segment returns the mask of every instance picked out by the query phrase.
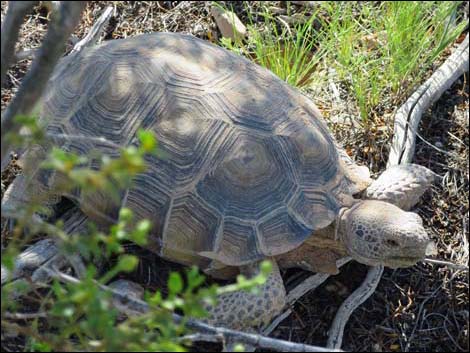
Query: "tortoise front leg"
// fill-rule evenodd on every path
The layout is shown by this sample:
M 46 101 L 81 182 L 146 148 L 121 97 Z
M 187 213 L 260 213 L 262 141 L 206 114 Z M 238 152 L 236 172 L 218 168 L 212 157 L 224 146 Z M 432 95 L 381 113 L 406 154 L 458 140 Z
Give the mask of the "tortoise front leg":
M 205 308 L 210 316 L 203 321 L 214 326 L 220 326 L 240 330 L 249 330 L 258 329 L 266 325 L 278 314 L 280 314 L 286 303 L 286 291 L 280 273 L 278 265 L 273 261 L 273 269 L 265 283 L 259 287 L 260 291 L 258 295 L 245 291 L 239 291 L 223 294 L 218 297 L 218 302 L 216 306 L 206 306 Z M 256 275 L 258 270 L 258 264 L 241 267 L 241 272 L 248 277 Z
M 85 273 L 85 268 L 79 255 L 66 256 L 61 252 L 54 239 L 45 238 L 30 246 L 26 249 L 16 258 L 14 268 L 11 273 L 6 268 L 2 266 L 1 271 L 1 284 L 3 285 L 11 281 L 30 275 L 33 282 L 45 282 L 49 280 L 50 276 L 47 269 L 64 267 L 68 264 L 72 266 L 78 277 L 83 277 Z M 61 218 L 64 222 L 63 230 L 66 234 L 70 234 L 74 233 L 83 234 L 87 233 L 87 222 L 88 218 L 77 208 L 73 208 L 64 214 Z
M 409 210 L 417 204 L 420 198 L 429 187 L 434 183 L 437 178 L 436 174 L 427 168 L 423 166 L 415 164 L 400 164 L 387 169 L 368 187 L 365 193 L 366 198 L 389 202 L 399 207 L 404 210 Z

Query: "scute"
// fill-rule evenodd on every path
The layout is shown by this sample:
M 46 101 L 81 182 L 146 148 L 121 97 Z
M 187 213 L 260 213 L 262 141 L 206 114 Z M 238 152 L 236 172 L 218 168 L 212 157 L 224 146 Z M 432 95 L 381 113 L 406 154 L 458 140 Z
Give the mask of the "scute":
M 267 138 L 244 132 L 237 135 L 232 145 L 225 151 L 223 160 L 196 185 L 198 193 L 210 204 L 225 215 L 236 217 L 255 222 L 266 214 L 283 205 L 286 199 L 297 186 L 289 163 L 283 158 L 281 149 L 276 140 L 272 137 Z
M 239 56 L 201 40 L 189 36 L 165 33 L 157 33 L 108 42 L 63 60 L 50 82 L 42 116 L 48 116 L 49 130 L 70 134 L 105 138 L 121 146 L 136 143 L 136 132 L 140 127 L 155 132 L 158 142 L 159 155 L 146 156 L 147 170 L 136 177 L 133 186 L 122 192 L 122 201 L 114 205 L 105 202 L 105 195 L 98 201 L 82 200 L 82 209 L 105 207 L 108 214 L 115 214 L 119 207 L 126 206 L 133 209 L 138 218 L 149 218 L 154 226 L 149 247 L 172 260 L 208 268 L 212 260 L 235 266 L 290 251 L 301 244 L 314 231 L 331 223 L 341 205 L 342 194 L 347 193 L 346 180 L 333 140 L 317 111 L 306 98 L 268 71 Z M 91 142 L 86 146 L 68 140 L 62 147 L 82 154 L 94 148 L 108 152 L 110 147 Z

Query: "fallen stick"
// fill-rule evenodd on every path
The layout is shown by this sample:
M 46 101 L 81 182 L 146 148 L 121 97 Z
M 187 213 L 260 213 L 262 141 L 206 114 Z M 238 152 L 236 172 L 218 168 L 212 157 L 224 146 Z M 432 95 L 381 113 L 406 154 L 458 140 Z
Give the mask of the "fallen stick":
M 77 53 L 85 48 L 96 44 L 100 38 L 105 26 L 107 25 L 112 16 L 113 10 L 113 6 L 108 6 L 103 12 L 87 34 L 83 39 L 76 43 L 70 54 Z
M 424 262 L 429 263 L 446 266 L 446 267 L 457 270 L 466 271 L 468 272 L 469 270 L 469 266 L 467 265 L 462 265 L 453 263 L 448 261 L 439 260 L 427 258 L 424 261 Z
M 338 310 L 329 332 L 327 347 L 338 349 L 341 347 L 343 334 L 345 326 L 352 312 L 358 307 L 374 293 L 377 286 L 380 281 L 383 270 L 383 266 L 378 266 L 369 268 L 367 277 L 359 288 L 350 295 Z M 304 295 L 320 286 L 331 275 L 319 273 L 311 276 L 298 285 L 288 293 L 288 303 L 291 305 Z M 263 330 L 263 335 L 268 335 L 286 318 L 292 313 L 292 309 L 288 309 L 273 320 L 270 325 Z M 457 54 L 454 53 L 442 66 L 446 65 L 445 71 L 453 77 L 458 78 L 461 73 L 458 66 L 452 70 L 448 69 L 453 67 L 448 62 L 449 59 L 453 63 Z M 468 266 L 458 265 L 442 261 L 426 259 L 427 262 L 445 265 L 458 270 L 468 270 Z M 338 261 L 338 267 L 351 260 L 350 258 L 344 258 Z M 391 150 L 388 161 L 396 159 L 396 151 Z M 466 58 L 468 71 L 468 34 L 465 42 L 467 42 L 466 47 L 467 53 Z M 441 92 L 439 96 L 446 90 L 440 86 L 433 87 Z M 444 85 L 448 86 L 448 80 L 443 80 L 439 81 Z M 451 73 L 455 70 L 460 73 L 457 77 Z M 434 95 L 436 94 L 429 90 L 428 95 Z M 408 102 L 398 110 L 403 112 L 403 108 Z M 459 48 L 465 47 L 463 42 Z M 428 108 L 421 105 L 423 110 Z M 403 160 L 403 164 L 412 160 L 407 161 Z M 462 53 L 458 49 L 456 53 Z M 411 138 L 415 138 L 413 133 Z M 395 122 L 395 126 L 399 123 Z
M 316 289 L 328 279 L 330 275 L 325 273 L 319 273 L 310 276 L 295 287 L 287 294 L 287 302 L 291 307 L 298 300 L 307 293 Z M 267 327 L 262 330 L 263 335 L 267 336 L 275 330 L 278 325 L 292 313 L 292 309 L 288 309 L 275 318 Z M 351 256 L 337 260 L 338 269 L 342 266 L 352 260 Z
M 84 48 L 94 45 L 98 42 L 105 27 L 109 22 L 112 16 L 113 10 L 113 6 L 108 6 L 103 12 L 96 22 L 92 27 L 84 38 L 74 44 L 73 48 L 70 52 L 70 54 L 75 53 L 80 51 Z M 15 58 L 14 58 L 16 62 L 32 58 L 39 52 L 39 48 L 34 48 L 32 49 L 24 49 L 15 53 Z
M 227 341 L 234 340 L 241 343 L 255 346 L 261 348 L 289 352 L 341 352 L 341 350 L 333 350 L 320 347 L 297 343 L 271 338 L 256 334 L 247 333 L 222 327 L 215 327 L 193 319 L 186 319 L 179 315 L 173 313 L 172 318 L 178 324 L 184 321 L 189 329 L 194 330 L 202 335 L 194 336 L 201 340 L 207 336 L 223 336 Z M 105 290 L 111 293 L 113 297 L 121 302 L 121 304 L 127 306 L 129 310 L 142 313 L 148 313 L 151 309 L 146 302 L 116 290 L 104 285 L 98 284 L 102 290 Z M 50 276 L 66 283 L 81 283 L 78 279 L 53 269 L 46 269 Z
M 364 281 L 359 288 L 356 289 L 341 305 L 335 317 L 328 333 L 327 348 L 334 349 L 340 349 L 343 339 L 344 329 L 352 313 L 365 301 L 374 293 L 383 273 L 384 267 L 382 266 L 375 266 L 370 268 Z
M 398 164 L 410 163 L 413 158 L 416 134 L 415 132 L 420 121 L 422 113 L 445 92 L 460 75 L 469 67 L 468 61 L 469 54 L 468 35 L 457 49 L 444 63 L 400 108 L 396 113 L 394 127 L 395 134 L 387 165 L 389 167 Z M 359 288 L 354 291 L 339 308 L 329 332 L 327 347 L 332 349 L 341 347 L 345 326 L 353 311 L 374 293 L 383 273 L 383 266 L 377 266 L 375 267 L 370 267 L 366 278 Z
M 398 110 L 395 115 L 394 134 L 387 167 L 402 163 L 410 163 L 413 158 L 415 146 L 416 133 L 419 122 L 424 111 L 432 104 L 465 72 L 469 70 L 469 34 L 454 52 L 425 83 L 420 86 L 411 96 Z
M 14 59 L 14 55 L 15 45 L 18 39 L 20 28 L 24 17 L 39 1 L 9 1 L 8 7 L 6 15 L 1 27 L 1 44 L 0 85 L 3 87 L 6 74 Z
M 113 11 L 113 6 L 108 6 L 103 12 L 95 23 L 84 38 L 76 43 L 70 53 L 70 54 L 77 53 L 85 48 L 96 44 L 98 41 L 105 27 L 111 18 Z M 21 51 L 15 55 L 16 60 L 23 60 L 31 57 L 35 57 L 41 54 L 43 50 L 44 50 L 42 45 L 40 48 Z M 9 153 L 5 152 L 3 143 L 2 141 L 2 156 L 1 169 L 3 170 L 9 162 Z M 2 119 L 2 140 L 3 142 L 4 129 L 3 116 Z M 60 6 L 55 6 L 54 10 L 60 9 Z M 61 52 L 60 55 L 65 51 L 65 45 Z M 3 69 L 3 55 L 2 57 L 2 71 Z M 3 45 L 2 47 L 2 56 L 3 54 Z
M 33 61 L 31 68 L 24 79 L 17 93 L 2 115 L 1 126 L 1 159 L 2 169 L 6 165 L 7 155 L 11 147 L 11 143 L 5 138 L 7 133 L 16 135 L 20 132 L 21 125 L 14 122 L 15 116 L 22 114 L 29 114 L 34 108 L 42 94 L 57 62 L 64 51 L 66 40 L 74 30 L 80 19 L 80 15 L 85 5 L 85 2 L 79 1 L 60 2 L 60 8 L 54 13 L 40 50 Z

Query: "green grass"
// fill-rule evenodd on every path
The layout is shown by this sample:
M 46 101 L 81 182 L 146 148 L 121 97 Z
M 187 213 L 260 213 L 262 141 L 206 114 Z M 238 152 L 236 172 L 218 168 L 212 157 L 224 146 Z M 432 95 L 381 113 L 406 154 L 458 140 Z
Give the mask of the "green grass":
M 461 2 L 419 2 L 415 1 L 387 2 L 345 2 L 325 1 L 309 12 L 307 22 L 288 27 L 262 3 L 259 15 L 263 20 L 253 21 L 254 16 L 247 7 L 249 38 L 244 42 L 233 43 L 226 39 L 222 39 L 222 45 L 250 58 L 257 63 L 268 68 L 282 79 L 296 87 L 307 87 L 314 82 L 324 84 L 326 77 L 322 77 L 318 65 L 335 69 L 340 79 L 356 102 L 361 117 L 365 122 L 371 115 L 378 114 L 391 107 L 385 107 L 385 102 L 395 104 L 410 94 L 417 84 L 421 83 L 430 67 L 449 44 L 456 39 L 465 27 L 466 23 L 456 23 L 457 8 Z M 294 8 L 288 4 L 287 9 L 288 15 Z
M 256 27 L 260 24 L 255 22 L 251 12 L 247 11 L 249 21 L 248 26 L 249 33 L 248 40 L 244 43 L 239 42 L 233 43 L 230 39 L 222 38 L 221 44 L 227 48 L 237 52 L 250 58 L 257 63 L 269 69 L 278 76 L 290 84 L 297 87 L 302 87 L 312 82 L 314 69 L 326 52 L 323 48 L 319 50 L 315 45 L 320 42 L 322 33 L 315 31 L 313 24 L 317 16 L 311 16 L 307 22 L 294 25 L 291 29 L 287 24 L 280 21 L 270 13 L 266 6 L 262 6 L 261 11 L 258 15 L 263 18 L 262 24 L 262 28 Z

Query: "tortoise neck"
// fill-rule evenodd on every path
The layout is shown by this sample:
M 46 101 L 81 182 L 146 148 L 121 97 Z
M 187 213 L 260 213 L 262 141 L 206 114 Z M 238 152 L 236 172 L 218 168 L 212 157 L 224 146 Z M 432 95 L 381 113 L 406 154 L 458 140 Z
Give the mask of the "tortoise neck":
M 297 248 L 286 253 L 277 256 L 276 260 L 281 268 L 291 268 L 295 267 L 314 272 L 320 272 L 333 274 L 337 273 L 336 261 L 341 258 L 348 255 L 343 243 L 335 240 L 334 234 L 335 228 L 333 224 L 323 229 L 316 231 L 301 245 Z
M 342 241 L 340 240 L 342 233 L 344 230 L 343 222 L 340 220 L 338 225 L 332 224 L 325 228 L 315 231 L 301 246 L 308 243 L 308 246 L 318 248 L 324 248 L 331 249 L 337 251 L 346 253 L 346 249 Z M 335 234 L 338 234 L 337 240 L 335 235 Z

